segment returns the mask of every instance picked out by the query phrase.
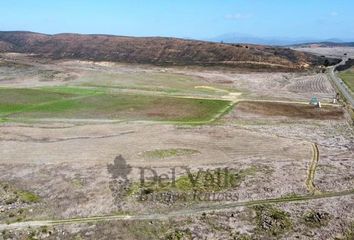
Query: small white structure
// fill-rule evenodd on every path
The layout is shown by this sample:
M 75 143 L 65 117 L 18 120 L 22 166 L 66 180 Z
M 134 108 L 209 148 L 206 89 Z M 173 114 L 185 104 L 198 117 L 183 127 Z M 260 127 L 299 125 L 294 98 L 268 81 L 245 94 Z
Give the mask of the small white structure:
M 321 108 L 321 104 L 317 97 L 313 96 L 315 97 L 312 97 L 309 104 L 313 106 L 315 106 Z
M 333 102 L 333 104 L 337 104 L 339 102 L 340 98 L 340 94 L 337 92 L 335 96 L 333 98 L 332 104 Z

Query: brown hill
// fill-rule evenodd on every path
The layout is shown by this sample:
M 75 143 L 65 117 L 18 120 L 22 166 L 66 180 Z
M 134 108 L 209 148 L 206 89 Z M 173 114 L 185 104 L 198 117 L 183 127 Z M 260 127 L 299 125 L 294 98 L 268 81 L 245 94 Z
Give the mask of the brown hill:
M 297 70 L 301 69 L 305 66 L 323 65 L 324 59 L 307 53 L 298 52 L 287 48 L 279 48 L 254 45 L 225 44 L 181 39 L 172 38 L 150 37 L 127 37 L 104 35 L 91 35 L 69 34 L 48 35 L 29 32 L 0 32 L 0 52 L 8 52 L 29 53 L 36 54 L 40 56 L 55 59 L 76 59 L 100 61 L 110 61 L 132 63 L 143 63 L 161 65 L 180 65 L 227 66 L 260 69 L 266 69 L 268 68 L 285 70 Z

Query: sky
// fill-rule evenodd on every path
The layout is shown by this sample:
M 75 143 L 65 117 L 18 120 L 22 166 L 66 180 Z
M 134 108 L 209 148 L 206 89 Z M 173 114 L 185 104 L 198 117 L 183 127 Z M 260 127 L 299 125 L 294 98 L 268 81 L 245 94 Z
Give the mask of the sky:
M 51 34 L 60 33 L 107 34 L 133 36 L 162 36 L 201 39 L 206 39 L 229 33 L 236 33 L 264 37 L 299 38 L 311 38 L 322 39 L 337 38 L 345 40 L 354 40 L 354 0 L 348 0 L 200 0 L 68 0 L 13 0 L 9 1 L 0 0 L 0 31 L 24 30 Z

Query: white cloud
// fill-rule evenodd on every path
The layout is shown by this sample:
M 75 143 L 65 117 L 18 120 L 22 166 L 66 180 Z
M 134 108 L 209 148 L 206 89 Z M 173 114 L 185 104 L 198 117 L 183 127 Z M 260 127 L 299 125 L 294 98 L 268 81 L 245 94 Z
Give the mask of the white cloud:
M 247 19 L 251 17 L 251 14 L 244 14 L 240 13 L 236 13 L 234 14 L 229 14 L 225 15 L 225 18 L 229 20 L 234 20 Z

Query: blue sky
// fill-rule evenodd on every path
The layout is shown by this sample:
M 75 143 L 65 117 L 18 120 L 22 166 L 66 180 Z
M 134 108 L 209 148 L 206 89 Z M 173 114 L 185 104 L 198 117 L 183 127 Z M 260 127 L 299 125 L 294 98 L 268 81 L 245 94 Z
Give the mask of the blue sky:
M 135 36 L 163 36 L 184 37 L 204 39 L 213 37 L 227 33 L 240 33 L 263 37 L 281 37 L 331 38 L 354 39 L 354 1 L 350 0 L 219 0 L 131 0 L 124 1 L 118 0 L 60 0 L 56 1 L 44 0 L 13 0 L 9 1 L 1 0 L 0 9 L 0 30 L 4 31 L 13 30 L 25 30 L 52 34 L 66 32 L 89 33 L 98 33 Z

